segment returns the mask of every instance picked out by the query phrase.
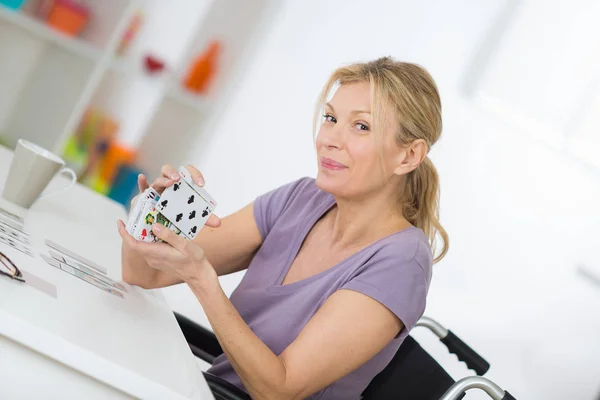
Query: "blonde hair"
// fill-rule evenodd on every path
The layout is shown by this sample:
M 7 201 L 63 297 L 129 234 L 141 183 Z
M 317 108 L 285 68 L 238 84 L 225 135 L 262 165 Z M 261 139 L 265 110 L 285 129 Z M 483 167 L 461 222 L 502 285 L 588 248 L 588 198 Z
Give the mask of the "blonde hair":
M 334 85 L 341 85 L 359 82 L 369 82 L 371 89 L 371 100 L 374 119 L 374 132 L 379 134 L 375 137 L 381 141 L 383 129 L 378 129 L 386 118 L 385 111 L 388 104 L 394 108 L 398 128 L 395 134 L 396 141 L 403 146 L 420 139 L 425 141 L 429 150 L 442 134 L 441 102 L 437 87 L 431 75 L 422 67 L 414 64 L 394 61 L 391 57 L 384 57 L 370 62 L 352 64 L 335 70 L 324 87 L 319 97 L 314 119 L 315 134 L 318 128 L 323 108 Z M 448 234 L 439 222 L 439 178 L 436 168 L 427 156 L 422 163 L 413 171 L 407 174 L 405 187 L 399 192 L 399 202 L 403 216 L 413 225 L 423 230 L 428 238 L 434 253 L 434 262 L 440 261 L 448 251 L 449 241 Z M 437 239 L 441 239 L 441 249 L 436 256 Z

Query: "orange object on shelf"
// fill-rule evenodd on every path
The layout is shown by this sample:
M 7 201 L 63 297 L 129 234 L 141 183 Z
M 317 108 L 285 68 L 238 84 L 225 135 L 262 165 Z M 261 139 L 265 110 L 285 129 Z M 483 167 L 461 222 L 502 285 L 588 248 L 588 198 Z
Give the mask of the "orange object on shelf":
M 70 36 L 77 36 L 82 32 L 90 18 L 90 12 L 86 7 L 72 0 L 55 0 L 53 3 L 49 13 L 47 23 L 54 28 L 61 32 Z
M 210 83 L 211 83 L 218 67 L 218 58 L 221 48 L 221 43 L 217 40 L 213 40 L 209 45 L 206 51 L 199 55 L 192 65 L 184 82 L 185 87 L 191 91 L 198 93 L 206 93 Z
M 132 163 L 136 156 L 136 151 L 130 148 L 125 147 L 115 141 L 111 141 L 99 168 L 99 179 L 109 185 L 111 184 L 119 168 L 123 164 L 128 164 Z

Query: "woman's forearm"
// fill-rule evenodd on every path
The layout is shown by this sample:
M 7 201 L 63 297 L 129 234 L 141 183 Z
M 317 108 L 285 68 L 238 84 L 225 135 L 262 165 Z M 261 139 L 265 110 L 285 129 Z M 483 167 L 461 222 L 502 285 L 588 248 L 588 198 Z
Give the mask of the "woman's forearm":
M 254 333 L 247 325 L 223 291 L 215 274 L 214 277 L 193 282 L 187 282 L 200 302 L 225 354 L 253 399 L 280 399 L 293 398 L 285 386 L 286 378 L 285 366 L 281 359 L 270 350 Z

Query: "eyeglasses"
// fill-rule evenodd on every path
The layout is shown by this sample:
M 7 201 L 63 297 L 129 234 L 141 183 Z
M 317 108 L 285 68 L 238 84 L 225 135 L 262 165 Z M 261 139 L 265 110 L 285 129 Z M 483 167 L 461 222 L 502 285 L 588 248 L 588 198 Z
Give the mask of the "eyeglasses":
M 11 260 L 4 254 L 0 251 L 0 275 L 5 275 L 13 279 L 23 282 L 26 282 L 21 272 Z

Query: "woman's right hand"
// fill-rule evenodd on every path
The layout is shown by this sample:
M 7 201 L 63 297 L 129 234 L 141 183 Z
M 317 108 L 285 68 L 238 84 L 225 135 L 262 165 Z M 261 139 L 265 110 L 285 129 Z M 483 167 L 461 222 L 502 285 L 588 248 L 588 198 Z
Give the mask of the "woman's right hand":
M 122 270 L 123 280 L 128 283 L 148 288 L 156 286 L 158 280 L 163 281 L 157 276 L 162 273 L 149 267 L 144 258 L 129 249 L 125 241 L 122 243 Z M 134 209 L 135 204 L 146 189 L 151 187 L 157 192 L 162 195 L 165 189 L 171 186 L 181 179 L 176 169 L 167 164 L 161 168 L 161 175 L 150 185 L 145 175 L 141 174 L 138 177 L 138 183 L 139 193 L 131 200 L 131 209 Z M 200 171 L 189 164 L 186 168 L 194 181 L 200 186 L 204 186 L 205 181 Z M 211 214 L 205 225 L 214 228 L 221 226 L 221 222 L 220 218 L 213 214 Z M 118 225 L 120 230 L 124 231 L 125 227 L 123 222 L 119 221 Z

